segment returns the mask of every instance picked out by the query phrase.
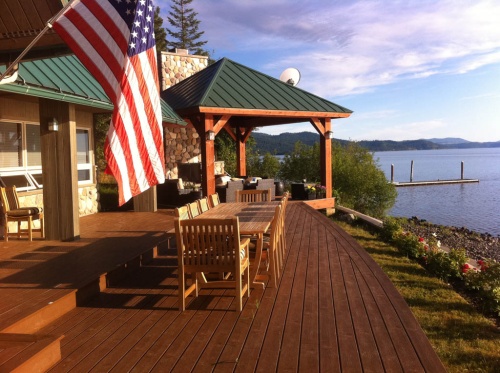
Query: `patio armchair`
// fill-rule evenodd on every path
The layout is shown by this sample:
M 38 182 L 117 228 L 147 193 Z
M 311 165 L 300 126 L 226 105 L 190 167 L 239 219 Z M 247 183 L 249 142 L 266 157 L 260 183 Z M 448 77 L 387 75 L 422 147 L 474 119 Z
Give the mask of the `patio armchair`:
M 229 181 L 224 185 L 217 185 L 216 187 L 216 191 L 219 196 L 221 202 L 229 203 L 230 202 L 235 202 L 235 191 L 238 190 L 243 190 L 244 185 L 243 184 L 243 180 L 237 180 L 235 181 Z
M 276 188 L 274 179 L 259 179 L 256 184 L 256 189 L 259 190 L 265 190 L 270 189 L 271 191 L 270 199 L 271 201 L 275 200 L 275 190 Z
M 8 222 L 17 222 L 17 231 L 16 235 L 19 239 L 22 234 L 27 234 L 30 242 L 33 238 L 33 232 L 40 232 L 43 239 L 44 236 L 43 212 L 37 207 L 21 207 L 15 186 L 10 187 L 0 188 L 0 198 L 2 206 L 2 211 L 4 223 L 4 241 L 8 241 L 9 235 L 11 235 L 8 231 Z M 40 228 L 33 228 L 33 220 L 40 220 Z M 25 229 L 21 227 L 22 222 L 27 222 L 27 228 Z
M 176 218 L 174 222 L 176 235 L 178 258 L 179 306 L 179 311 L 184 311 L 186 306 L 186 299 L 192 292 L 197 298 L 200 288 L 234 288 L 237 299 L 236 308 L 241 312 L 243 303 L 242 297 L 245 293 L 250 296 L 249 252 L 248 247 L 250 239 L 240 239 L 239 222 L 238 217 L 224 219 L 205 219 L 181 220 Z M 198 279 L 198 274 L 203 274 L 204 272 L 219 273 L 221 279 L 207 282 L 202 284 Z M 191 275 L 191 284 L 186 287 L 186 275 Z M 232 279 L 225 279 L 224 273 L 232 273 Z

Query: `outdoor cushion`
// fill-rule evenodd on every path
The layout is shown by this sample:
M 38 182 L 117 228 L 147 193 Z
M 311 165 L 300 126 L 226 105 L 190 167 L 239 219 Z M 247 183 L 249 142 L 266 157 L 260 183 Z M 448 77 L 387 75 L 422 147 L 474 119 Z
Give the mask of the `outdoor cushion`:
M 7 214 L 8 216 L 15 217 L 34 216 L 40 214 L 42 209 L 37 207 L 24 207 L 26 208 L 21 208 L 13 210 L 10 210 Z

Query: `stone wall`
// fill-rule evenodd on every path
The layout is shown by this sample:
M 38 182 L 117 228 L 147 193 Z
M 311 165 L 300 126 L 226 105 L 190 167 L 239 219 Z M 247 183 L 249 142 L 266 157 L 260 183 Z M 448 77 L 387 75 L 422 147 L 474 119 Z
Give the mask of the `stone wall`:
M 178 126 L 171 128 L 165 128 L 164 134 L 165 140 L 165 158 L 167 174 L 169 178 L 174 179 L 178 178 L 178 174 L 177 163 L 199 163 L 201 160 L 199 135 L 193 127 L 182 127 Z
M 81 187 L 78 189 L 79 199 L 79 217 L 96 213 L 98 212 L 97 190 L 95 185 L 90 185 L 85 187 Z M 22 192 L 18 193 L 19 201 L 21 207 L 35 206 L 43 209 L 43 194 L 41 190 L 37 192 L 28 192 L 24 193 Z M 9 223 L 9 232 L 17 232 L 17 223 Z M 3 235 L 4 224 L 3 217 L 0 221 L 0 235 Z M 33 221 L 33 228 L 40 228 L 40 220 Z M 22 229 L 27 228 L 27 222 L 22 222 L 21 225 Z

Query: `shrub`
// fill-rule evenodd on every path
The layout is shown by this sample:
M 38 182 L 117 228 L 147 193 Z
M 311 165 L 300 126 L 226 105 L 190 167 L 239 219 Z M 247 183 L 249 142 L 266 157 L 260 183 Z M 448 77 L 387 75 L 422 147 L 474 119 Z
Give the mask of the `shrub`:
M 427 253 L 427 269 L 441 279 L 447 281 L 451 278 L 461 279 L 468 259 L 464 249 L 453 249 L 448 253 L 437 248 L 432 248 Z
M 492 311 L 500 316 L 500 263 L 493 260 L 487 260 L 478 262 L 482 269 L 478 271 L 468 271 L 465 275 L 465 283 L 468 288 L 477 292 L 483 301 L 483 305 L 484 309 Z
M 383 227 L 381 231 L 380 230 L 380 235 L 381 239 L 387 242 L 393 242 L 397 235 L 401 233 L 402 231 L 401 225 L 400 225 L 398 220 L 396 218 L 390 217 L 386 217 L 383 222 Z

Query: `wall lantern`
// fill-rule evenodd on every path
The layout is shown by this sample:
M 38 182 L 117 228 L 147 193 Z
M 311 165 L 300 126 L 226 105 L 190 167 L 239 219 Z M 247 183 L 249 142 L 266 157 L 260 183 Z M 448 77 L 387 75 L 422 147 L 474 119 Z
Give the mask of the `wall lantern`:
M 52 120 L 48 122 L 48 127 L 49 131 L 57 132 L 58 130 L 58 122 L 56 118 L 52 118 Z
M 215 139 L 215 132 L 211 130 L 208 130 L 206 133 L 206 140 L 209 141 L 214 141 Z
M 333 139 L 333 132 L 331 131 L 326 131 L 324 135 L 326 139 Z

